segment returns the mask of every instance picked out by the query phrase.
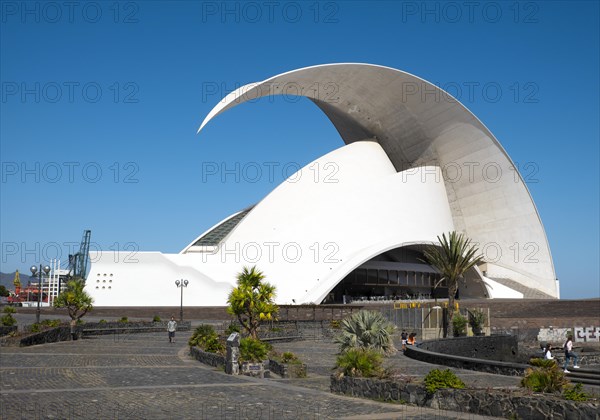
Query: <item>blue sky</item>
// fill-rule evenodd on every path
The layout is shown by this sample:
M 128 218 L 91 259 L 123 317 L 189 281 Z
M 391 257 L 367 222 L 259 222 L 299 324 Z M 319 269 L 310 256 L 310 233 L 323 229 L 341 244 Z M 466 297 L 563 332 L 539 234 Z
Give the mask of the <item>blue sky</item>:
M 329 120 L 307 99 L 268 98 L 236 108 L 212 121 L 200 135 L 195 135 L 199 124 L 220 98 L 238 86 L 301 67 L 332 62 L 364 62 L 399 68 L 448 89 L 494 133 L 513 160 L 532 174 L 528 186 L 538 208 L 547 233 L 563 298 L 600 297 L 599 262 L 599 2 L 586 2 L 384 2 L 196 2 L 188 1 L 74 2 L 28 2 L 2 1 L 0 34 L 2 95 L 0 123 L 2 174 L 0 210 L 2 256 L 1 271 L 10 272 L 58 256 L 65 260 L 85 228 L 91 229 L 94 246 L 103 249 L 178 252 L 203 231 L 230 214 L 260 200 L 284 179 L 280 170 L 270 180 L 266 171 L 255 181 L 242 170 L 270 162 L 302 166 L 344 144 Z M 208 164 L 235 170 L 239 164 L 241 177 L 203 174 Z

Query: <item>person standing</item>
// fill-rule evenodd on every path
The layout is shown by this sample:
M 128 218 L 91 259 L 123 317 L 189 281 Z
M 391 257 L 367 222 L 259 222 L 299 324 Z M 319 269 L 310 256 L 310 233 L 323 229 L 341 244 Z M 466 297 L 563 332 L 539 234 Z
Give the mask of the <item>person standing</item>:
M 74 319 L 72 319 L 70 323 L 70 330 L 71 336 L 73 341 L 77 340 L 77 333 L 76 329 L 77 321 Z
M 174 316 L 172 316 L 170 321 L 168 321 L 167 325 L 167 329 L 170 343 L 174 343 L 175 341 L 175 332 L 177 327 L 177 323 L 175 320 Z
M 579 367 L 577 364 L 578 356 L 572 351 L 573 345 L 573 341 L 572 343 L 573 338 L 572 335 L 569 335 L 563 347 L 564 347 L 565 354 L 564 371 L 566 373 L 570 373 L 567 368 L 568 368 L 569 361 L 572 357 L 574 359 L 573 364 L 573 368 L 578 369 Z
M 403 351 L 406 350 L 406 349 L 408 334 L 404 329 L 401 334 L 401 339 L 402 349 Z

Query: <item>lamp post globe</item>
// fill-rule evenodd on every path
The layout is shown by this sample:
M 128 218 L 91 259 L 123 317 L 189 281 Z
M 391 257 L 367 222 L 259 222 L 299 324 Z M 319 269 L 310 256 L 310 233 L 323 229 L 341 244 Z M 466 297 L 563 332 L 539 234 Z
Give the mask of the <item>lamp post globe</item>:
M 183 320 L 183 289 L 188 286 L 189 282 L 187 279 L 183 279 L 179 280 L 175 280 L 176 287 L 181 289 L 180 292 L 180 322 L 184 321 Z
M 30 266 L 30 270 L 34 278 L 37 273 L 38 281 L 38 289 L 36 317 L 36 323 L 39 324 L 40 320 L 40 312 L 42 289 L 42 281 L 43 277 L 42 273 L 48 275 L 51 269 L 47 264 L 42 269 L 42 265 L 40 263 L 39 269 L 34 265 Z

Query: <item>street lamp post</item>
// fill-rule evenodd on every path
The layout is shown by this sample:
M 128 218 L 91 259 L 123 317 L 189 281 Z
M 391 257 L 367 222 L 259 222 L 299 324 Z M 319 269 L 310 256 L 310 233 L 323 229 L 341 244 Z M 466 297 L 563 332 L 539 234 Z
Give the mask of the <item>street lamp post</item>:
M 189 282 L 187 279 L 183 279 L 179 280 L 176 280 L 175 283 L 178 288 L 180 288 L 181 292 L 180 307 L 180 322 L 184 321 L 183 320 L 183 289 L 188 286 Z
M 36 323 L 39 324 L 40 320 L 40 307 L 41 303 L 42 285 L 42 278 L 43 280 L 42 272 L 48 275 L 51 269 L 48 265 L 47 265 L 42 268 L 42 266 L 40 263 L 39 269 L 34 265 L 29 268 L 33 276 L 38 276 L 38 298 L 36 314 Z

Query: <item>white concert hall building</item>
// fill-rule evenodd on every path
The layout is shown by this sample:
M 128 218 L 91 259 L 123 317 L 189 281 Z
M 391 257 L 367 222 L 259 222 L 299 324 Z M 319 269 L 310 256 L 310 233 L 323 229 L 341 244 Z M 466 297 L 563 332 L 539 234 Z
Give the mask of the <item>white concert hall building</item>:
M 190 280 L 185 293 L 185 306 L 223 306 L 243 266 L 257 266 L 276 287 L 278 304 L 340 303 L 352 300 L 392 300 L 407 297 L 445 297 L 446 287 L 432 288 L 441 275 L 421 260 L 423 247 L 437 242 L 437 236 L 452 231 L 463 233 L 478 245 L 487 262 L 469 271 L 459 286 L 460 298 L 559 298 L 559 288 L 544 228 L 527 186 L 503 147 L 487 128 L 457 100 L 428 81 L 392 68 L 367 64 L 328 64 L 299 69 L 243 86 L 225 97 L 207 116 L 199 130 L 224 111 L 254 98 L 293 92 L 309 98 L 328 117 L 346 144 L 319 158 L 283 182 L 259 202 L 229 216 L 193 240 L 177 254 L 146 252 L 136 253 L 137 264 L 122 264 L 125 254 L 116 258 L 112 251 L 93 257 L 85 287 L 97 306 L 179 306 L 180 291 L 174 286 L 174 279 Z M 334 83 L 335 89 L 325 94 L 313 86 Z M 314 180 L 314 165 L 324 168 L 321 179 Z

